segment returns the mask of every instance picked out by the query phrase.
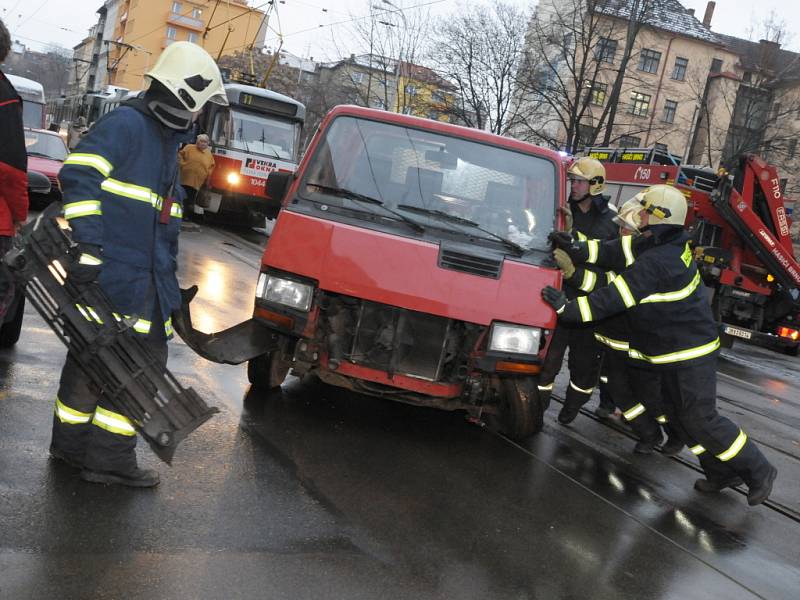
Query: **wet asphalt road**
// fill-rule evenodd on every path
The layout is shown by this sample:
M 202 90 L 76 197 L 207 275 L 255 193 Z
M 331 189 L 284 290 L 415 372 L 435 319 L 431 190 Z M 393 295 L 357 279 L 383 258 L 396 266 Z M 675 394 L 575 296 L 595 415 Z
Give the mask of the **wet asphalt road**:
M 552 407 L 544 431 L 522 447 L 466 421 L 463 416 L 391 403 L 291 378 L 280 390 L 267 395 L 248 390 L 245 369 L 203 362 L 178 339 L 171 346 L 170 369 L 222 411 L 181 445 L 171 468 L 159 463 L 144 445 L 140 445 L 140 463 L 160 470 L 163 483 L 155 490 L 129 490 L 82 483 L 74 470 L 48 458 L 49 428 L 64 348 L 30 309 L 19 344 L 12 350 L 0 351 L 0 598 L 292 598 L 623 599 L 800 598 L 800 361 L 764 350 L 739 345 L 720 360 L 719 407 L 758 440 L 781 471 L 769 506 L 749 509 L 741 492 L 731 490 L 710 498 L 690 489 L 698 474 L 688 451 L 678 459 L 636 456 L 624 430 L 584 414 L 569 428 L 557 425 Z M 259 251 L 256 245 L 208 227 L 181 236 L 181 280 L 201 287 L 193 306 L 196 327 L 215 332 L 250 316 Z

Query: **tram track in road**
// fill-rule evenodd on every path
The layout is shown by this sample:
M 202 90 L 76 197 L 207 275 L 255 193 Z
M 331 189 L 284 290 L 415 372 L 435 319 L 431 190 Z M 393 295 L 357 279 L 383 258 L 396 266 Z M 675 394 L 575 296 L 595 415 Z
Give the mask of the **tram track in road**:
M 598 417 L 592 410 L 585 408 L 581 408 L 580 413 L 584 416 L 591 419 L 596 422 L 625 436 L 633 441 L 638 441 L 638 437 L 633 434 L 631 430 L 618 424 L 611 420 Z M 800 511 L 799 511 L 773 499 L 769 499 L 763 503 L 765 507 L 799 524 L 800 524 Z M 699 474 L 703 474 L 702 469 L 687 458 L 680 456 L 667 457 L 678 463 Z M 753 437 L 754 441 L 771 449 L 794 459 L 800 461 L 800 458 L 787 453 Z M 730 488 L 746 498 L 747 493 L 743 486 Z M 564 401 L 562 397 L 552 394 L 551 399 L 563 405 Z M 508 440 L 513 444 L 518 445 L 512 440 Z M 500 436 L 506 439 L 505 436 Z

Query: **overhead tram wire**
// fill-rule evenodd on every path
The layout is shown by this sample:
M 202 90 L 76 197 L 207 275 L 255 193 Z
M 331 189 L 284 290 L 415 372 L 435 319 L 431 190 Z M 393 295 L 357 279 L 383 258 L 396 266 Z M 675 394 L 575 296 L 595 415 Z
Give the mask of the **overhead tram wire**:
M 42 9 L 46 5 L 51 1 L 49 0 L 43 0 L 42 4 L 37 8 L 29 15 L 23 19 L 20 23 L 15 26 L 15 31 L 22 27 L 26 23 Z

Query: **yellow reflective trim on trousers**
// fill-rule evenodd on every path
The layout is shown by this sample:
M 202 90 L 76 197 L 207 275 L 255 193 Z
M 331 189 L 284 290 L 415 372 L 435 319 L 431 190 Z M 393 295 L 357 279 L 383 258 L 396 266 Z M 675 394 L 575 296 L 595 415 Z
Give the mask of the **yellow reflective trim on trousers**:
M 93 167 L 105 177 L 109 176 L 113 169 L 113 167 L 110 162 L 100 155 L 87 153 L 70 153 L 63 163 L 66 165 L 73 165 Z
M 172 323 L 171 317 L 164 323 L 165 333 L 168 337 L 169 336 L 174 334 L 174 329 Z
M 595 273 L 587 269 L 584 273 L 583 281 L 579 287 L 580 290 L 587 292 L 591 292 L 594 288 L 597 281 L 597 277 Z
M 633 236 L 629 235 L 621 236 L 621 244 L 625 259 L 625 264 L 628 268 L 635 260 L 633 252 L 632 247 Z
M 654 364 L 664 364 L 695 359 L 712 353 L 720 347 L 720 341 L 718 337 L 712 342 L 697 347 L 662 355 L 652 356 L 645 355 L 633 348 L 629 349 L 629 356 L 632 358 L 645 361 Z
M 630 308 L 636 305 L 635 300 L 627 284 L 624 280 L 623 276 L 619 276 L 614 279 L 612 283 L 617 289 L 621 297 L 626 308 Z
M 587 240 L 587 244 L 588 254 L 587 263 L 591 264 L 595 264 L 597 262 L 599 255 L 599 240 Z
M 57 396 L 55 404 L 55 413 L 61 423 L 80 424 L 88 423 L 92 418 L 92 413 L 84 413 L 71 408 L 62 403 Z
M 701 454 L 705 452 L 705 448 L 701 445 L 697 444 L 699 445 L 691 446 L 690 451 L 696 456 Z
M 607 283 L 611 283 L 617 276 L 617 275 L 618 274 L 613 271 L 607 271 L 606 274 Z
M 581 316 L 582 322 L 589 322 L 593 320 L 591 308 L 587 296 L 581 296 L 577 298 L 577 303 Z
M 177 203 L 173 202 L 170 208 L 170 214 L 172 217 L 181 218 L 183 217 L 183 211 L 181 205 Z
M 75 218 L 91 215 L 102 215 L 101 204 L 100 200 L 83 200 L 85 201 L 72 202 L 64 205 L 63 207 L 65 219 L 69 220 Z
M 698 271 L 692 281 L 686 286 L 680 290 L 672 292 L 660 293 L 652 294 L 642 299 L 640 303 L 667 302 L 672 302 L 684 299 L 691 295 L 697 288 L 701 281 L 700 273 Z
M 595 339 L 601 343 L 615 350 L 628 352 L 629 348 L 629 343 L 625 341 L 617 340 L 604 336 L 598 333 L 594 333 Z
M 92 424 L 113 433 L 128 436 L 134 436 L 136 432 L 130 420 L 123 415 L 111 411 L 98 406 L 95 411 L 92 421 Z
M 92 265 L 101 265 L 103 261 L 96 257 L 87 253 L 82 253 L 79 258 L 79 264 Z
M 551 391 L 554 385 L 555 384 L 551 383 L 547 385 L 537 385 L 538 390 L 543 391 Z
M 657 417 L 656 416 L 656 421 L 661 424 L 665 424 L 668 423 L 668 417 L 667 419 L 666 415 L 661 415 Z
M 631 421 L 640 415 L 645 412 L 645 407 L 640 403 L 622 413 L 624 417 L 627 421 Z
M 581 393 L 586 394 L 590 394 L 593 392 L 594 388 L 595 387 L 593 387 L 586 389 L 581 388 L 576 385 L 571 381 L 570 380 L 569 385 L 572 389 L 573 389 Z
M 747 440 L 747 435 L 740 429 L 739 434 L 730 447 L 722 453 L 715 455 L 719 460 L 725 462 L 734 458 L 741 450 L 744 446 Z
M 149 188 L 121 181 L 112 178 L 108 178 L 101 183 L 101 189 L 107 192 L 148 203 L 154 208 L 160 209 L 162 205 L 163 199 Z

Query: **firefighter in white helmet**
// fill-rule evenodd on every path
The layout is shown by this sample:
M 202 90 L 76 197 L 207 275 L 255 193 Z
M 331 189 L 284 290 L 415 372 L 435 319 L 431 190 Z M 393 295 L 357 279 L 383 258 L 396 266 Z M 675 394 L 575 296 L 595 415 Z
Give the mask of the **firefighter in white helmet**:
M 634 197 L 641 207 L 635 218 L 642 235 L 630 242 L 566 241 L 563 236 L 552 236 L 553 241 L 561 246 L 577 264 L 588 263 L 613 268 L 621 263 L 630 266 L 606 287 L 570 302 L 561 291 L 548 287 L 541 294 L 566 323 L 592 323 L 629 310 L 631 329 L 628 352 L 636 389 L 644 397 L 661 395 L 671 423 L 699 460 L 707 478 L 695 481 L 697 491 L 714 492 L 743 483 L 748 486 L 748 504 L 755 505 L 764 502 L 770 494 L 777 472 L 746 433 L 716 410 L 716 360 L 720 343 L 716 324 L 683 227 L 687 212 L 687 201 L 680 191 L 669 185 L 654 185 Z
M 176 274 L 177 240 L 180 229 L 184 193 L 177 179 L 177 153 L 180 143 L 190 140 L 192 122 L 208 102 L 228 104 L 220 73 L 212 57 L 198 45 L 177 41 L 166 48 L 146 77 L 150 84 L 143 97 L 127 102 L 98 120 L 66 159 L 59 176 L 63 193 L 64 213 L 81 252 L 79 264 L 67 275 L 78 283 L 97 281 L 120 315 L 138 318 L 132 328 L 148 347 L 155 359 L 165 366 L 167 359 L 167 340 L 172 336 L 171 313 L 180 308 L 181 299 Z M 158 472 L 138 467 L 135 452 L 136 439 L 133 425 L 89 385 L 89 381 L 72 355 L 68 355 L 61 377 L 56 403 L 50 455 L 82 470 L 80 478 L 92 482 L 150 488 L 159 482 Z M 86 307 L 87 320 L 92 317 L 92 307 Z
M 565 396 L 565 402 L 558 416 L 559 423 L 568 424 L 575 419 L 580 409 L 590 398 L 599 381 L 602 358 L 602 348 L 594 338 L 592 328 L 559 323 L 556 328 L 539 378 L 538 389 L 540 398 L 547 407 L 557 373 L 561 368 L 567 348 L 569 348 L 568 365 L 570 376 Z M 567 171 L 570 184 L 569 207 L 572 223 L 571 236 L 580 239 L 606 240 L 616 238 L 618 234 L 613 219 L 616 213 L 609 205 L 609 197 L 602 194 L 605 186 L 605 170 L 601 162 L 593 158 L 585 157 L 574 161 Z M 573 299 L 589 293 L 603 274 L 603 270 L 588 264 L 586 277 L 579 280 L 567 278 L 564 288 L 568 298 Z

